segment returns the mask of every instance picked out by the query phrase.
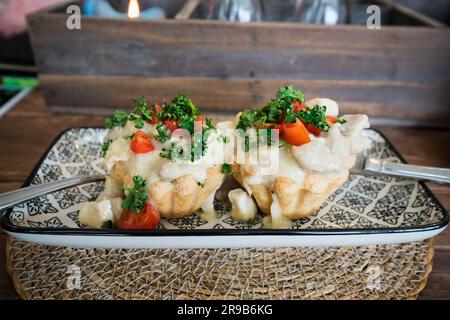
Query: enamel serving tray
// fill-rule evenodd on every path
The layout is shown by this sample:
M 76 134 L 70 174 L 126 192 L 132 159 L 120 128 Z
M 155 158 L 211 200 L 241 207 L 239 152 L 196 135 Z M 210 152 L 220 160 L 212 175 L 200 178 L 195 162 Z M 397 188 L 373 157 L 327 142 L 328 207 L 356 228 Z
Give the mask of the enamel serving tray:
M 295 221 L 291 229 L 269 230 L 262 226 L 261 219 L 252 225 L 233 221 L 230 216 L 230 204 L 224 201 L 215 200 L 217 215 L 214 221 L 205 221 L 199 214 L 179 219 L 163 219 L 157 230 L 142 231 L 136 230 L 90 229 L 79 224 L 78 216 L 82 203 L 94 199 L 102 191 L 103 183 L 93 183 L 64 190 L 23 203 L 7 211 L 2 218 L 1 226 L 9 234 L 21 240 L 49 245 L 78 247 L 129 248 L 189 248 L 276 247 L 364 245 L 408 242 L 422 240 L 436 235 L 444 230 L 448 222 L 448 215 L 443 207 L 423 183 L 391 177 L 374 177 L 350 176 L 347 182 L 328 199 L 314 215 Z M 50 147 L 28 178 L 24 186 L 43 183 L 80 175 L 90 175 L 104 172 L 99 152 L 100 146 L 106 130 L 98 128 L 72 128 L 62 133 Z M 370 129 L 365 132 L 373 144 L 368 152 L 372 157 L 405 162 L 391 144 L 377 131 Z

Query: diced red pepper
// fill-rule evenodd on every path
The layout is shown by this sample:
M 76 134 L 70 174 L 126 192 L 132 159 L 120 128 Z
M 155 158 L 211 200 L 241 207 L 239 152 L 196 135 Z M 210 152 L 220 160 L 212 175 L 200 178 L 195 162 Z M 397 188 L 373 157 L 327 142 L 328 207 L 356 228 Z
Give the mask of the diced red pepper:
M 120 229 L 155 229 L 160 222 L 160 214 L 156 207 L 149 202 L 147 202 L 143 210 L 138 213 L 126 210 L 122 211 L 117 227 Z
M 282 123 L 282 129 L 281 138 L 291 145 L 299 146 L 306 143 L 310 142 L 310 137 L 309 139 L 308 131 L 302 122 L 298 118 L 295 123 Z
M 294 108 L 294 112 L 297 113 L 301 111 L 301 110 L 305 110 L 306 108 L 306 107 L 305 103 L 301 102 L 298 100 L 294 100 L 293 103 Z
M 138 154 L 143 153 L 147 153 L 153 151 L 155 148 L 150 137 L 147 134 L 140 130 L 138 130 L 134 135 L 131 142 L 130 147 L 130 148 L 133 152 Z
M 178 121 L 174 120 L 165 120 L 164 123 L 167 128 L 172 131 L 176 130 L 178 126 Z

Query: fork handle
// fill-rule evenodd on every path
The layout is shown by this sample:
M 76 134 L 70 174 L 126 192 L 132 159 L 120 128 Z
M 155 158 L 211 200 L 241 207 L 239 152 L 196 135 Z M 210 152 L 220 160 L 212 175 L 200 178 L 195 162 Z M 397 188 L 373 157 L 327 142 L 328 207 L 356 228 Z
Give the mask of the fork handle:
M 104 180 L 106 177 L 103 175 L 97 175 L 95 176 L 85 176 L 75 177 L 57 181 L 36 185 L 10 191 L 0 194 L 0 211 L 14 206 L 22 202 L 54 192 L 60 190 L 70 187 L 93 182 Z
M 365 166 L 364 173 L 370 175 L 385 175 L 416 179 L 419 180 L 450 184 L 450 169 L 424 166 L 412 165 L 401 163 L 397 163 L 374 159 L 369 157 L 366 161 Z

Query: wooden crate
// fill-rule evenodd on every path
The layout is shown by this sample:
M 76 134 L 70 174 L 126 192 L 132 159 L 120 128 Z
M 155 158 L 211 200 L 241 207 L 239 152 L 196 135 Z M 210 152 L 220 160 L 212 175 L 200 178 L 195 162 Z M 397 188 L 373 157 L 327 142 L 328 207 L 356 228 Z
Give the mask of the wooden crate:
M 185 5 L 173 2 L 180 7 L 177 18 L 155 21 L 110 19 L 95 17 L 82 17 L 80 30 L 67 30 L 65 6 L 34 13 L 28 17 L 29 29 L 43 93 L 50 110 L 77 112 L 107 112 L 118 107 L 129 107 L 130 98 L 144 95 L 155 101 L 166 101 L 179 92 L 186 92 L 199 107 L 230 112 L 261 104 L 271 98 L 278 87 L 285 84 L 292 84 L 301 88 L 308 97 L 323 96 L 337 100 L 344 112 L 364 112 L 374 117 L 437 121 L 446 122 L 450 117 L 448 91 L 450 87 L 450 30 L 446 28 L 383 26 L 381 30 L 370 30 L 363 26 L 331 26 L 268 22 L 260 23 L 236 23 L 208 20 L 186 19 L 195 14 L 197 2 L 190 0 Z

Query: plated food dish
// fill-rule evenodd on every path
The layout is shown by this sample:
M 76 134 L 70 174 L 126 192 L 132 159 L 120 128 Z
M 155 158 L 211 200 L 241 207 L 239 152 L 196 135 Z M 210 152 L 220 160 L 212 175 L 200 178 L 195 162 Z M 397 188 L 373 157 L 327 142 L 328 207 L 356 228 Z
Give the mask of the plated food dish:
M 96 200 L 85 205 L 80 212 L 80 221 L 90 227 L 115 226 L 121 229 L 153 229 L 159 224 L 160 218 L 179 218 L 192 214 L 201 208 L 203 212 L 211 214 L 213 210 L 213 202 L 215 191 L 221 186 L 223 175 L 217 159 L 223 141 L 219 139 L 220 131 L 210 120 L 201 114 L 189 98 L 182 94 L 174 98 L 171 103 L 159 105 L 155 104 L 148 105 L 146 99 L 135 100 L 133 110 L 129 113 L 119 110 L 105 120 L 105 124 L 109 130 L 104 139 L 102 150 L 106 170 L 109 175 L 106 180 L 104 192 Z
M 228 173 L 241 183 L 243 189 L 230 190 L 228 197 L 232 205 L 232 218 L 242 222 L 255 220 L 258 208 L 265 214 L 264 225 L 268 228 L 289 228 L 290 221 L 310 215 L 316 211 L 324 201 L 346 181 L 357 154 L 370 146 L 370 140 L 361 133 L 369 127 L 368 117 L 364 115 L 346 115 L 339 117 L 339 105 L 331 99 L 317 98 L 306 101 L 302 92 L 290 86 L 279 88 L 275 97 L 263 107 L 246 110 L 238 114 L 234 122 L 221 122 L 216 125 L 209 119 L 204 117 L 186 95 L 179 95 L 169 104 L 148 104 L 146 99 L 135 100 L 131 113 L 118 110 L 104 122 L 109 130 L 102 146 L 105 167 L 108 173 L 104 191 L 96 201 L 85 204 L 80 213 L 80 221 L 90 227 L 115 226 L 121 229 L 155 229 L 161 218 L 179 218 L 190 215 L 201 209 L 206 217 L 215 218 L 213 202 L 216 191 L 221 187 L 224 173 Z M 245 156 L 238 158 L 239 152 Z
M 339 107 L 335 101 L 325 98 L 317 98 L 306 101 L 302 92 L 290 86 L 279 88 L 274 98 L 265 107 L 242 111 L 236 118 L 236 128 L 245 132 L 250 129 L 269 128 L 278 130 L 281 144 L 275 146 L 279 164 L 272 172 L 267 172 L 261 164 L 242 163 L 233 165 L 233 174 L 249 194 L 253 196 L 262 212 L 267 215 L 266 226 L 273 228 L 282 228 L 290 225 L 290 220 L 297 219 L 310 215 L 318 209 L 325 200 L 347 180 L 350 168 L 355 164 L 356 155 L 370 146 L 370 140 L 363 135 L 363 130 L 369 128 L 368 116 L 361 114 L 339 116 Z M 264 151 L 251 147 L 244 143 L 245 152 L 258 154 L 258 158 L 272 157 L 270 148 Z
M 181 125 L 174 118 L 176 127 L 165 142 L 154 141 L 166 119 L 163 115 L 167 107 L 180 104 L 179 98 L 190 105 L 187 97 L 179 96 L 169 103 L 159 107 L 139 100 L 131 113 L 116 112 L 114 117 L 107 119 L 107 128 L 73 128 L 62 133 L 49 148 L 30 175 L 25 185 L 38 184 L 83 175 L 110 174 L 106 183 L 94 183 L 67 189 L 22 203 L 7 211 L 2 219 L 2 229 L 19 239 L 43 244 L 82 247 L 134 248 L 265 247 L 380 244 L 422 240 L 445 230 L 449 216 L 423 183 L 390 177 L 351 176 L 340 182 L 338 189 L 334 192 L 325 187 L 308 191 L 319 197 L 332 192 L 326 199 L 296 207 L 297 213 L 285 215 L 278 199 L 284 197 L 283 188 L 275 192 L 274 185 L 262 180 L 261 185 L 277 197 L 281 225 L 273 225 L 273 197 L 267 199 L 269 210 L 264 212 L 265 202 L 256 200 L 258 176 L 248 175 L 246 180 L 238 177 L 241 171 L 247 174 L 246 163 L 227 155 L 227 151 L 234 154 L 241 150 L 246 157 L 252 154 L 254 141 L 245 138 L 253 129 L 263 145 L 269 147 L 278 144 L 278 151 L 293 153 L 294 148 L 302 148 L 315 141 L 331 148 L 330 134 L 340 134 L 347 140 L 344 119 L 350 124 L 352 120 L 336 112 L 327 132 L 316 132 L 308 121 L 301 122 L 308 132 L 309 142 L 297 146 L 283 131 L 283 124 L 289 130 L 301 120 L 300 110 L 308 112 L 317 104 L 334 108 L 328 99 L 307 107 L 308 99 L 303 104 L 294 102 L 288 107 L 301 105 L 293 122 L 284 121 L 280 112 L 280 123 L 267 121 L 254 122 L 241 132 L 235 130 L 244 112 L 229 121 L 214 123 L 201 116 L 201 112 L 195 107 L 181 126 L 189 127 L 194 121 L 194 131 L 208 131 L 208 139 L 200 141 L 208 147 L 193 160 L 190 151 L 185 158 L 176 156 L 184 153 L 167 141 L 184 140 L 183 132 L 174 134 Z M 404 161 L 387 140 L 377 131 L 370 129 L 358 129 L 362 155 L 397 162 Z M 161 210 L 155 203 L 161 193 L 151 193 L 154 186 L 163 181 L 171 198 L 175 196 L 176 181 L 184 175 L 190 175 L 198 188 L 183 199 L 189 199 L 190 206 L 169 205 Z M 298 169 L 295 175 L 283 165 L 267 176 L 271 181 L 287 176 L 304 189 L 306 175 L 311 174 L 297 163 Z M 221 173 L 214 187 L 203 189 L 210 167 Z M 272 135 L 264 137 L 264 128 L 274 129 L 278 125 L 282 133 Z M 265 171 L 267 162 L 263 161 L 253 167 L 256 173 Z M 174 170 L 183 163 L 191 168 L 180 176 L 181 172 Z M 143 117 L 138 105 L 148 106 L 149 114 Z M 350 164 L 355 153 L 350 151 L 350 146 L 344 142 L 348 148 L 347 159 Z M 203 167 L 207 174 L 200 175 L 196 170 L 196 166 Z M 175 153 L 175 158 L 164 157 L 169 149 Z M 156 155 L 160 157 L 155 165 L 149 160 Z M 336 167 L 346 171 L 350 165 L 342 164 Z M 153 110 L 161 117 L 155 122 Z M 131 149 L 152 151 L 137 153 Z M 150 173 L 147 167 L 158 168 Z M 140 130 L 147 135 L 135 135 Z M 235 140 L 229 137 L 230 129 L 234 136 Z M 206 200 L 197 201 L 200 195 Z M 305 175 L 297 174 L 301 169 Z M 290 160 L 297 162 L 293 155 Z M 329 174 L 325 169 L 321 174 Z M 122 145 L 126 148 L 115 148 Z

